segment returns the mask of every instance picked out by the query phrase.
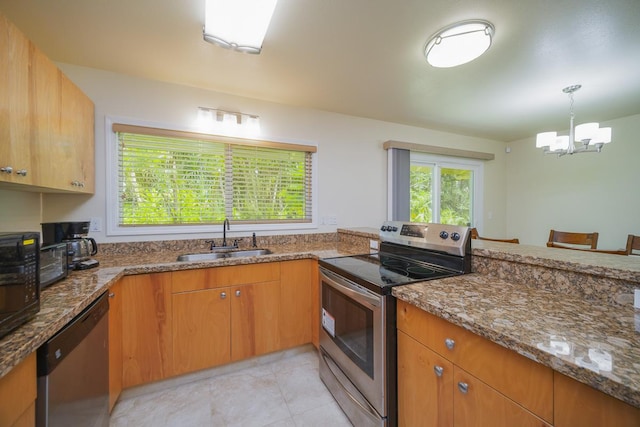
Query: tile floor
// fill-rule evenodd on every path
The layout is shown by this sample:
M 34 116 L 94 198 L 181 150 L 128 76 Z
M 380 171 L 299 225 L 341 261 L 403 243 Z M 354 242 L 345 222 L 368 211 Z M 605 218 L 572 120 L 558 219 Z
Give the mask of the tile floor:
M 290 427 L 295 426 L 346 426 L 352 426 L 318 376 L 318 359 L 316 350 L 311 346 L 297 349 L 199 373 L 195 376 L 186 376 L 125 391 L 116 405 L 110 418 L 110 427 L 138 427 L 151 426 L 155 427 L 248 426 Z

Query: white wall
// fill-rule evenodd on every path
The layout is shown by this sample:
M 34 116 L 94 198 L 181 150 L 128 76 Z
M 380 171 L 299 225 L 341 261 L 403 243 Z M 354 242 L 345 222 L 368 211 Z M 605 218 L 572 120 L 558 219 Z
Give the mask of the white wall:
M 600 125 L 612 127 L 613 142 L 605 146 L 600 154 L 588 153 L 559 157 L 552 155 L 543 155 L 542 150 L 535 148 L 535 137 L 529 138 L 509 144 L 511 152 L 507 157 L 506 167 L 507 191 L 506 195 L 507 205 L 507 235 L 520 238 L 521 243 L 544 245 L 547 241 L 550 229 L 583 232 L 599 231 L 598 249 L 619 249 L 625 246 L 628 233 L 640 235 L 640 140 L 640 114 L 605 122 Z
M 263 134 L 261 138 L 318 144 L 318 217 L 337 215 L 338 227 L 378 227 L 386 217 L 386 152 L 382 148 L 382 143 L 389 139 L 495 153 L 497 159 L 486 163 L 485 176 L 484 231 L 490 235 L 503 235 L 505 231 L 505 166 L 504 143 L 408 126 L 276 104 L 188 87 L 147 80 L 93 69 L 64 64 L 57 64 L 94 102 L 96 107 L 96 193 L 91 197 L 72 195 L 44 194 L 43 199 L 43 222 L 74 220 L 87 220 L 91 217 L 102 217 L 104 223 L 106 216 L 105 188 L 105 116 L 114 116 L 184 128 L 193 126 L 198 106 L 226 109 L 260 115 Z M 132 238 L 106 236 L 104 232 L 90 234 L 100 242 L 216 237 L 221 227 L 212 227 L 212 232 L 204 235 L 149 236 Z M 305 231 L 321 232 L 334 231 L 336 226 L 319 225 L 318 229 Z M 490 211 L 493 215 L 490 221 L 485 213 Z
M 0 189 L 0 232 L 31 231 L 39 232 L 41 229 L 40 223 L 42 214 L 41 209 L 41 197 L 40 193 Z

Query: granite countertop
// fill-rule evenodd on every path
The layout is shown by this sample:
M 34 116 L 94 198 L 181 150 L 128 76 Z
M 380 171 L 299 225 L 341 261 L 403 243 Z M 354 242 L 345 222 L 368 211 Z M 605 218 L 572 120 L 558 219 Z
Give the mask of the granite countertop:
M 308 258 L 340 256 L 334 245 L 320 244 L 301 250 L 299 246 L 286 246 L 269 248 L 275 253 L 258 257 L 225 258 L 211 261 L 189 262 L 176 262 L 177 256 L 184 252 L 162 251 L 124 255 L 99 255 L 95 257 L 101 264 L 98 268 L 87 270 L 70 272 L 69 277 L 42 290 L 41 295 L 41 308 L 34 318 L 0 340 L 0 379 L 45 342 L 102 294 L 123 275 L 142 274 L 255 263 L 260 262 L 274 262 Z
M 440 317 L 636 406 L 640 408 L 640 332 L 640 311 L 596 304 L 577 297 L 516 284 L 487 275 L 470 274 L 394 288 L 394 295 Z M 308 258 L 324 258 L 344 255 L 333 241 L 316 242 L 283 238 L 272 245 L 266 245 L 274 254 L 257 257 L 229 258 L 199 262 L 176 262 L 177 256 L 184 253 L 185 249 L 163 249 L 150 243 L 128 253 L 99 254 L 100 267 L 91 270 L 71 272 L 68 278 L 43 290 L 41 294 L 41 310 L 33 319 L 0 340 L 0 378 L 7 373 L 84 309 L 122 276 L 262 262 L 274 262 Z M 473 240 L 473 255 L 483 257 L 568 270 L 640 283 L 640 257 L 629 257 Z M 378 231 L 371 228 L 338 229 L 347 242 L 351 237 L 375 239 Z M 605 360 L 600 367 L 584 357 L 590 349 L 608 353 L 611 357 L 611 370 Z
M 472 255 L 507 261 L 512 261 L 531 265 L 570 271 L 576 271 L 585 274 L 640 283 L 640 256 L 629 256 L 592 252 L 584 250 L 574 250 L 548 247 L 487 241 L 473 239 L 472 244 Z
M 640 311 L 635 311 L 632 306 L 615 308 L 605 305 L 598 305 L 570 295 L 561 295 L 530 286 L 518 285 L 488 275 L 469 274 L 460 276 L 402 286 L 393 288 L 393 294 L 398 298 L 538 362 L 635 406 L 640 408 Z

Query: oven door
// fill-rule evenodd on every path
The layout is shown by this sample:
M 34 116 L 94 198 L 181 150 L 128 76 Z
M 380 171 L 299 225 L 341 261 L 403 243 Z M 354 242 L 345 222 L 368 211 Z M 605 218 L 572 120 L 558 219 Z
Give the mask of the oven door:
M 386 380 L 384 353 L 385 340 L 384 315 L 384 301 L 383 297 L 333 272 L 320 267 L 321 287 L 321 326 L 320 330 L 321 364 L 321 377 L 332 376 L 331 381 L 342 386 L 339 393 L 332 392 L 343 408 L 342 396 L 347 395 L 346 400 L 357 401 L 362 410 L 377 418 L 386 417 L 387 411 L 385 396 Z M 357 397 L 357 391 L 363 395 Z M 351 390 L 355 386 L 358 391 Z M 372 407 L 377 414 L 371 412 Z M 348 380 L 341 380 L 341 376 Z M 363 396 L 367 401 L 362 401 Z

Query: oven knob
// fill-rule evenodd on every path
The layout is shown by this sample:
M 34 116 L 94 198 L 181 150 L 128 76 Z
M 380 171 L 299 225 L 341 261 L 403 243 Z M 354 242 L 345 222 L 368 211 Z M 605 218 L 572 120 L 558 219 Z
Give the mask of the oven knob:
M 396 232 L 398 229 L 398 227 L 394 226 L 389 228 L 391 228 L 391 231 Z
M 461 237 L 459 233 L 455 232 L 454 231 L 451 235 L 451 239 L 454 241 L 458 241 L 460 238 Z
M 381 231 L 387 231 L 387 227 L 383 225 L 381 228 Z
M 450 236 L 449 235 L 446 231 L 441 231 L 439 235 L 440 238 L 442 239 L 446 239 Z

